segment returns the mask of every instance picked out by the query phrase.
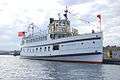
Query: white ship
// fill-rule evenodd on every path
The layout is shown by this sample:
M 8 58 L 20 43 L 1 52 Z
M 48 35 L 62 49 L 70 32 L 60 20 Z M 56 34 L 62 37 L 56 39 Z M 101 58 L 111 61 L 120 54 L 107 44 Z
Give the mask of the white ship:
M 46 60 L 63 61 L 87 62 L 96 63 L 102 63 L 103 59 L 103 38 L 102 31 L 98 32 L 94 32 L 85 34 L 78 34 L 78 30 L 70 27 L 70 22 L 67 17 L 68 10 L 66 8 L 65 12 L 64 17 L 65 15 L 65 19 L 61 19 L 59 18 L 58 20 L 54 20 L 54 18 L 50 18 L 50 22 L 48 26 L 48 30 L 47 32 L 43 34 L 40 32 L 39 31 L 35 33 L 29 34 L 25 34 L 25 35 L 22 40 L 21 50 L 20 55 L 22 58 L 35 59 Z M 31 28 L 34 29 L 34 26 Z

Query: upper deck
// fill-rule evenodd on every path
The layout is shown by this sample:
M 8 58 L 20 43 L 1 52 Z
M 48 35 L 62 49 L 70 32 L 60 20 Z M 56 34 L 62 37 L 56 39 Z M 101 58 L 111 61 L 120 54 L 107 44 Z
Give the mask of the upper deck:
M 100 33 L 96 33 L 93 31 L 92 33 L 80 35 L 78 32 L 78 30 L 70 26 L 70 20 L 69 22 L 67 15 L 68 11 L 66 8 L 64 16 L 66 18 L 62 19 L 61 18 L 57 19 L 51 18 L 50 19 L 48 26 L 48 30 L 43 34 L 41 32 L 37 32 L 33 33 L 34 31 L 35 26 L 32 24 L 30 24 L 29 28 L 31 28 L 32 32 L 31 30 L 32 34 L 26 35 L 23 37 L 22 41 L 22 45 L 27 44 L 33 44 L 39 42 L 39 43 L 46 42 L 46 43 L 51 41 L 68 40 L 74 38 L 72 39 L 77 39 L 79 37 L 80 39 L 84 38 L 83 39 L 87 37 L 85 36 L 88 36 L 92 38 L 94 36 L 92 35 L 98 34 Z
M 53 39 L 50 38 L 44 41 L 40 41 L 29 43 L 24 43 L 23 47 L 24 46 L 25 47 L 30 46 L 43 45 L 56 44 L 64 43 L 68 42 L 81 41 L 87 41 L 97 39 L 101 39 L 101 42 L 103 37 L 101 36 L 103 36 L 102 32 L 96 32 L 98 33 L 94 33 L 82 34 L 74 36 L 71 36 L 63 38 Z
M 53 40 L 54 39 L 64 38 L 78 35 L 78 30 L 70 27 L 70 21 L 66 19 L 56 20 L 55 20 L 52 18 L 50 18 L 50 22 L 48 27 L 48 31 L 45 32 L 47 33 L 42 34 L 44 33 L 39 32 L 33 33 L 28 35 L 23 38 L 22 43 L 22 44 L 27 43 L 37 42 L 44 41 L 51 39 Z M 31 28 L 34 29 L 34 26 Z

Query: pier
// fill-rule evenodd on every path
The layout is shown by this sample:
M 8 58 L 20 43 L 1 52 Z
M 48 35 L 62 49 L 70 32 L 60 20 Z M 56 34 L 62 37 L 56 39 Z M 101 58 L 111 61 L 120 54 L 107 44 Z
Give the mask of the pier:
M 119 64 L 120 66 L 120 47 L 118 46 L 107 46 L 103 48 L 104 55 L 103 58 L 103 63 L 106 64 Z
M 115 64 L 120 65 L 120 60 L 108 59 L 104 59 L 103 62 L 103 64 Z

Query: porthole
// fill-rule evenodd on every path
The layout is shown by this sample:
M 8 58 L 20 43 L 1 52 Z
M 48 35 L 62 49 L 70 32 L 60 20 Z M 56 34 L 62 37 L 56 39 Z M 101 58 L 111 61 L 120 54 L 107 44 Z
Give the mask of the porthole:
M 93 44 L 95 44 L 95 41 L 93 41 Z
M 63 45 L 60 46 L 63 47 Z
M 80 44 L 83 45 L 83 43 Z
M 50 45 L 48 48 L 48 51 L 50 51 Z
M 38 49 L 39 48 L 36 48 L 36 52 Z
M 39 51 L 41 52 L 42 48 L 40 47 Z
M 44 51 L 46 51 L 46 47 L 45 46 Z

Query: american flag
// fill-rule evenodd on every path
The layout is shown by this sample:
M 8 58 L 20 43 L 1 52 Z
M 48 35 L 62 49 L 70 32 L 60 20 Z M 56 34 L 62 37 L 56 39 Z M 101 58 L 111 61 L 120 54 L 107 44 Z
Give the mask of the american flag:
M 25 32 L 18 32 L 18 36 L 21 37 L 25 36 Z

